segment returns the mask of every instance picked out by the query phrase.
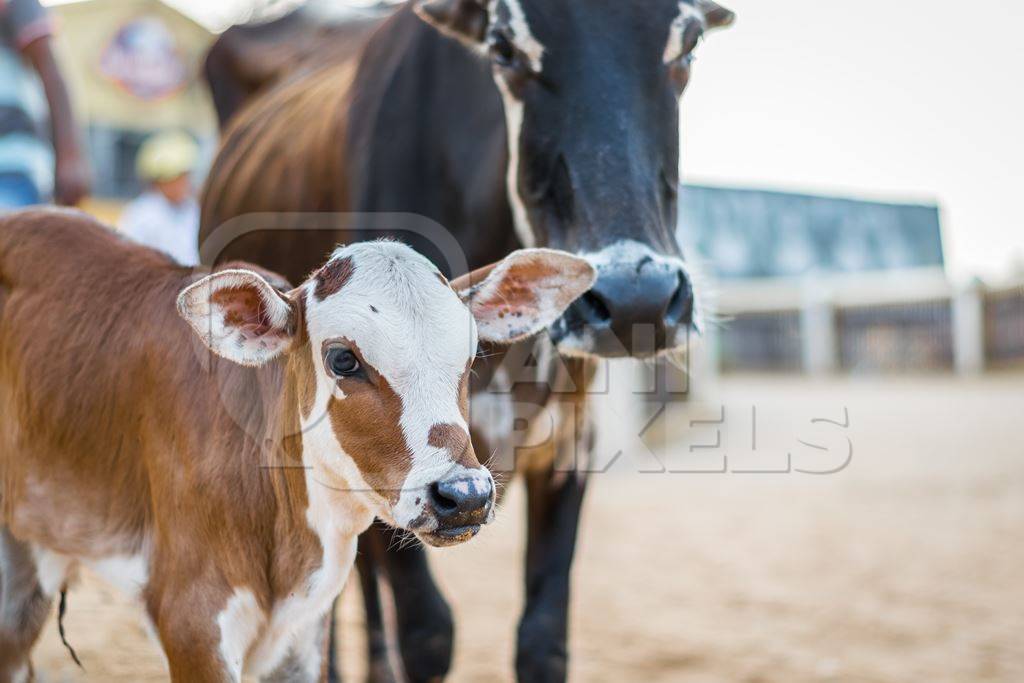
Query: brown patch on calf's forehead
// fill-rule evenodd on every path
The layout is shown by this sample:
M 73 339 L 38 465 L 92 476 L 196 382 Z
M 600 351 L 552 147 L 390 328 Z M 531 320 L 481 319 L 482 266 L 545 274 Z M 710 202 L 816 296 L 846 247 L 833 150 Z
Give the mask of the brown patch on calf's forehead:
M 412 454 L 401 427 L 402 401 L 387 381 L 370 367 L 363 366 L 373 375 L 373 383 L 357 380 L 347 381 L 341 386 L 346 395 L 345 399 L 330 398 L 327 409 L 333 430 L 343 450 L 355 463 L 364 479 L 375 491 L 393 504 L 397 504 L 405 481 L 412 467 Z
M 315 294 L 318 301 L 322 301 L 328 297 L 339 292 L 347 283 L 354 273 L 354 264 L 351 256 L 335 259 L 329 262 L 318 271 L 315 276 L 316 283 Z
M 428 437 L 428 444 L 436 448 L 447 450 L 451 457 L 452 461 L 471 469 L 479 468 L 479 463 L 471 446 L 470 437 L 465 429 L 451 424 L 436 424 L 431 427 Z

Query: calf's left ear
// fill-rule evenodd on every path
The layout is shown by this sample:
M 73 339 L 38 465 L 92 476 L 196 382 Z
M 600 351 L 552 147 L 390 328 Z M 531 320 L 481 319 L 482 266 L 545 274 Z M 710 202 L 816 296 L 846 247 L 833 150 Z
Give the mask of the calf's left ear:
M 556 321 L 575 300 L 593 286 L 597 273 L 588 261 L 561 251 L 546 249 L 525 249 L 514 252 L 500 262 L 463 276 L 452 282 L 452 287 L 468 305 L 476 321 L 479 339 L 491 343 L 510 344 L 527 338 L 543 330 Z
M 298 315 L 295 304 L 277 291 L 260 275 L 248 270 L 223 270 L 206 277 L 182 291 L 177 299 L 178 311 L 207 346 L 219 356 L 245 366 L 263 365 L 289 348 L 295 335 Z

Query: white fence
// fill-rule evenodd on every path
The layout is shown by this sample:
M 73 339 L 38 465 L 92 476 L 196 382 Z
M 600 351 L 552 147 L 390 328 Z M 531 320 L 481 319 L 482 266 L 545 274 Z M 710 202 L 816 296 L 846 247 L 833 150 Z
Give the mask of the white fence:
M 985 284 L 977 281 L 955 286 L 939 268 L 922 270 L 822 277 L 800 280 L 748 281 L 722 284 L 715 307 L 723 322 L 711 328 L 705 348 L 712 366 L 724 371 L 846 373 L 954 371 L 972 373 L 1024 363 L 1024 281 Z

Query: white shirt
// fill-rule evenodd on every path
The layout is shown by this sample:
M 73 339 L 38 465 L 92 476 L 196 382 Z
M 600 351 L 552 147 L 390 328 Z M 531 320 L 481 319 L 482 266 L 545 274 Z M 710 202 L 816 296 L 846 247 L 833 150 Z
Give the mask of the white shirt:
M 118 224 L 123 234 L 134 241 L 167 253 L 179 263 L 186 266 L 194 266 L 199 264 L 198 242 L 199 220 L 199 207 L 197 202 L 191 199 L 179 205 L 172 204 L 160 192 L 148 191 L 127 205 Z

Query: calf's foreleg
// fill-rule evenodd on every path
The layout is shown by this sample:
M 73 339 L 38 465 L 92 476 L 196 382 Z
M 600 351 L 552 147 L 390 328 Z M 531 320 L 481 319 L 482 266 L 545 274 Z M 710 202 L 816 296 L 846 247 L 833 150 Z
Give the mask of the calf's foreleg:
M 30 546 L 14 538 L 6 527 L 0 527 L 0 683 L 19 683 L 32 679 L 32 672 L 29 656 L 49 613 L 54 595 L 60 586 L 41 586 L 37 564 Z
M 159 589 L 148 589 L 146 599 L 148 611 L 167 659 L 172 683 L 240 683 L 247 654 L 265 623 L 265 617 L 252 595 L 241 591 L 231 594 L 227 587 L 219 585 L 215 588 L 200 579 L 185 584 L 183 576 L 181 582 L 161 583 Z
M 329 614 L 324 619 L 313 621 L 295 636 L 295 642 L 290 649 L 285 659 L 271 674 L 261 677 L 261 683 L 326 683 L 330 680 L 328 650 L 331 645 L 330 641 L 333 631 L 331 627 L 333 614 Z

